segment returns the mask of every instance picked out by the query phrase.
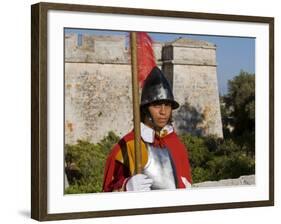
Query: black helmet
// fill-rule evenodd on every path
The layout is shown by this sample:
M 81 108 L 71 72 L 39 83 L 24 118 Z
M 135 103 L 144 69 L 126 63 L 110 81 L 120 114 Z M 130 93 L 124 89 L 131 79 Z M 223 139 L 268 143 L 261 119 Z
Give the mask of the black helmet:
M 167 101 L 171 103 L 172 109 L 176 109 L 180 106 L 179 105 L 174 99 L 174 97 L 170 86 L 168 81 L 165 77 L 161 70 L 157 67 L 154 67 L 149 74 L 144 82 L 144 85 L 142 90 L 141 99 L 141 107 L 142 107 L 151 103 L 159 101 Z

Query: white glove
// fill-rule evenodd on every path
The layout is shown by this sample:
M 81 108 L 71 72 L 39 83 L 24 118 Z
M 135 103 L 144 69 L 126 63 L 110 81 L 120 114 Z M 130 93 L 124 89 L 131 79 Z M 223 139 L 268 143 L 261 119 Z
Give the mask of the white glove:
M 153 182 L 154 181 L 146 176 L 147 175 L 141 174 L 137 174 L 133 176 L 128 180 L 128 181 L 126 185 L 126 190 L 129 191 L 147 191 L 151 190 L 151 186 Z

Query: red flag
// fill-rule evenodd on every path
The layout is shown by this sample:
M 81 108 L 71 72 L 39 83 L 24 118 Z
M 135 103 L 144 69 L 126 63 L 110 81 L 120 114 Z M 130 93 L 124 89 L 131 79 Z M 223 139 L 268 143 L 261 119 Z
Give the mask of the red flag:
M 148 34 L 145 32 L 137 32 L 137 57 L 138 73 L 138 77 L 141 87 L 143 87 L 143 85 L 144 81 L 149 74 L 153 67 L 157 66 L 156 65 L 154 54 L 152 46 L 152 41 Z

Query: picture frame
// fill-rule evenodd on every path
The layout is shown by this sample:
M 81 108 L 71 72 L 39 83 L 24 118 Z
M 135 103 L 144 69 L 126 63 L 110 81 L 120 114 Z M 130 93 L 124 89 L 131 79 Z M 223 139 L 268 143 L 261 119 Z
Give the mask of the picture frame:
M 197 12 L 191 12 L 128 8 L 110 7 L 86 5 L 47 3 L 39 3 L 31 6 L 31 57 L 32 61 L 31 68 L 31 162 L 31 218 L 41 221 L 67 219 L 73 219 L 132 215 L 155 214 L 162 213 L 196 211 L 223 209 L 268 206 L 274 206 L 274 18 L 267 17 L 232 15 Z M 56 35 L 59 29 L 63 27 L 66 20 L 70 21 L 67 17 L 72 14 L 75 18 L 76 27 L 79 22 L 84 28 L 89 26 L 90 22 L 85 24 L 90 18 L 96 20 L 96 26 L 103 27 L 104 23 L 99 25 L 101 20 L 110 16 L 127 19 L 146 20 L 152 19 L 159 23 L 159 27 L 166 22 L 189 21 L 208 24 L 212 23 L 224 26 L 240 25 L 242 31 L 248 32 L 244 24 L 258 28 L 256 39 L 260 42 L 261 47 L 257 48 L 256 57 L 267 61 L 262 68 L 258 67 L 265 75 L 260 72 L 259 79 L 256 83 L 257 87 L 257 98 L 266 111 L 257 111 L 256 116 L 266 112 L 265 118 L 261 121 L 266 128 L 259 134 L 266 136 L 266 140 L 261 144 L 266 146 L 265 159 L 257 158 L 257 165 L 262 164 L 257 170 L 257 184 L 253 189 L 260 193 L 260 197 L 247 198 L 247 188 L 239 189 L 241 194 L 238 202 L 230 198 L 226 201 L 220 199 L 213 201 L 203 200 L 195 203 L 191 201 L 187 203 L 187 198 L 180 202 L 159 200 L 159 204 L 155 205 L 147 199 L 146 193 L 131 193 L 123 198 L 130 198 L 138 200 L 142 197 L 147 200 L 144 205 L 137 206 L 128 199 L 128 203 L 121 208 L 115 204 L 120 198 L 120 194 L 98 194 L 94 196 L 75 195 L 76 199 L 82 198 L 86 204 L 91 204 L 95 200 L 104 205 L 101 209 L 93 204 L 93 209 L 78 203 L 75 209 L 73 204 L 66 203 L 70 197 L 63 195 L 61 185 L 56 190 L 57 184 L 53 185 L 54 181 L 53 169 L 61 168 L 60 177 L 64 176 L 64 165 L 60 158 L 56 158 L 57 152 L 63 155 L 63 148 L 59 147 L 62 140 L 53 138 L 53 132 L 62 139 L 63 123 L 58 122 L 60 132 L 56 132 L 58 126 L 53 125 L 57 120 L 56 116 L 63 117 L 63 100 L 59 100 L 53 104 L 55 97 L 63 93 L 63 85 L 52 74 L 60 74 L 56 62 L 63 68 L 63 47 L 56 44 L 64 42 L 56 38 L 61 36 L 61 31 Z M 121 30 L 131 29 L 125 24 L 117 21 L 115 26 Z M 51 49 L 57 48 L 62 53 L 53 59 Z M 213 189 L 214 195 L 221 191 L 225 191 L 231 194 L 233 189 Z M 174 198 L 185 198 L 185 192 L 177 191 Z M 162 198 L 161 194 L 156 192 L 154 198 Z M 198 32 L 202 32 L 202 26 L 198 25 Z M 112 25 L 108 23 L 106 29 L 110 29 Z M 62 109 L 58 111 L 52 109 L 58 107 Z M 67 198 L 67 200 L 55 198 L 57 197 Z M 258 173 L 264 168 L 264 173 Z M 64 77 L 62 72 L 60 81 Z M 199 194 L 193 191 L 194 196 Z M 163 23 L 159 21 L 163 18 Z M 215 30 L 219 34 L 221 31 Z M 55 204 L 59 206 L 53 208 Z M 83 16 L 87 17 L 84 21 Z

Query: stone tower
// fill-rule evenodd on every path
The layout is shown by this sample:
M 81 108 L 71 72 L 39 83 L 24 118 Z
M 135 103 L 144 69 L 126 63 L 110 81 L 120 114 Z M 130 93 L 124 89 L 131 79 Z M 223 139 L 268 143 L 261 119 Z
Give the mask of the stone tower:
M 162 51 L 162 57 L 163 63 L 162 67 L 163 71 L 167 76 L 173 88 L 175 99 L 180 103 L 180 108 L 173 113 L 174 124 L 178 133 L 188 132 L 197 135 L 216 135 L 219 137 L 223 137 L 221 115 L 220 110 L 219 95 L 217 79 L 216 50 L 216 45 L 203 41 L 188 39 L 183 39 L 181 38 L 174 41 L 175 42 L 166 43 Z

